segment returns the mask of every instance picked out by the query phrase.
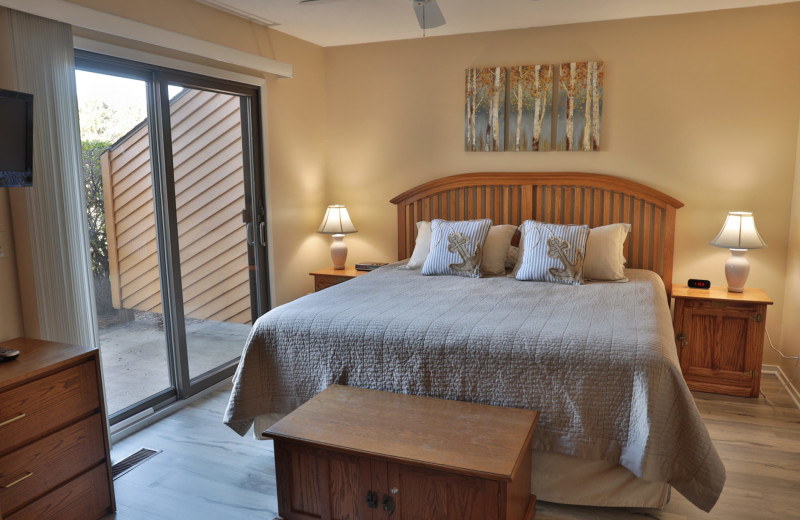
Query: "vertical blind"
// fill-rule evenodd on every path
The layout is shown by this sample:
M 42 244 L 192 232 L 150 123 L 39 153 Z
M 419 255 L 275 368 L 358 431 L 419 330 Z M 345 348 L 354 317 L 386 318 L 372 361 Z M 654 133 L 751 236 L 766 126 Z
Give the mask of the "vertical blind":
M 71 26 L 9 9 L 10 36 L 17 90 L 34 94 L 33 187 L 25 190 L 27 204 L 40 332 L 43 339 L 97 347 L 94 305 L 85 208 Z

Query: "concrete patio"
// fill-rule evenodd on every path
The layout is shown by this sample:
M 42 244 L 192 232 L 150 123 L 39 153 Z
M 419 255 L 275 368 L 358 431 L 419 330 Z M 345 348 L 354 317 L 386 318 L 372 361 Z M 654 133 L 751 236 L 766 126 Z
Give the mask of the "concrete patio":
M 160 314 L 136 311 L 134 321 L 100 320 L 100 350 L 107 405 L 109 415 L 138 402 L 170 386 L 165 333 Z M 250 325 L 186 318 L 186 330 L 190 377 L 194 378 L 239 356 L 241 352 L 250 329 Z

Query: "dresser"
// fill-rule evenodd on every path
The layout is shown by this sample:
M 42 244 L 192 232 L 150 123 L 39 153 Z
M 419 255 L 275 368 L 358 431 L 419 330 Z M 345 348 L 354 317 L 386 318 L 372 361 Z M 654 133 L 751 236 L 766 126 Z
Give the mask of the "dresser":
M 274 440 L 279 513 L 282 520 L 339 519 L 382 520 L 531 520 L 534 515 L 536 498 L 531 493 L 531 439 L 539 413 L 533 411 L 414 396 L 332 385 L 263 433 Z
M 682 373 L 690 389 L 698 391 L 745 397 L 755 397 L 759 396 L 763 346 L 768 305 L 773 305 L 772 301 L 762 289 L 746 288 L 740 293 L 728 292 L 725 287 L 714 286 L 709 289 L 696 289 L 681 285 L 673 285 L 672 296 L 675 300 L 673 324 Z
M 105 412 L 99 368 L 98 350 L 86 347 L 29 339 L 21 338 L 1 343 L 0 347 L 12 348 L 20 351 L 20 356 L 14 361 L 0 363 L 0 517 L 4 520 L 89 520 L 98 519 L 115 510 L 115 505 Z

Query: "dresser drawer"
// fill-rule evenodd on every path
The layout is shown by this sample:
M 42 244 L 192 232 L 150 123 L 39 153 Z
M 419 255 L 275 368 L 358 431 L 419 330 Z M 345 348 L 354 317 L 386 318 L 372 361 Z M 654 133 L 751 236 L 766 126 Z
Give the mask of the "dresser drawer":
M 102 517 L 111 510 L 111 506 L 107 469 L 105 465 L 100 465 L 76 479 L 72 480 L 12 515 L 4 518 L 4 520 L 83 520 Z
M 105 449 L 103 437 L 104 427 L 101 415 L 97 413 L 77 423 L 0 458 L 0 511 L 11 511 L 62 484 L 71 478 L 85 471 L 103 460 L 105 456 Z
M 93 360 L 33 382 L 0 393 L 0 402 L 2 406 L 0 413 L 0 453 L 13 449 L 98 408 L 99 400 L 95 363 Z

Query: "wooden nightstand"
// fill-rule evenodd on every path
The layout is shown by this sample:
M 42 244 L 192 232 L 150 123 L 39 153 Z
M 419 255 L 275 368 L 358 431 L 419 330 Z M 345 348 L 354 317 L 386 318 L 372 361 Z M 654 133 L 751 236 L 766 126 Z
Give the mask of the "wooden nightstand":
M 675 300 L 673 325 L 681 368 L 685 379 L 690 389 L 700 391 L 747 397 L 757 397 L 759 393 L 767 305 L 774 303 L 762 289 L 746 288 L 743 293 L 731 293 L 724 287 L 713 287 L 709 290 L 689 288 L 685 285 L 673 285 L 672 296 Z
M 333 286 L 351 279 L 368 273 L 370 271 L 357 271 L 354 266 L 347 266 L 342 270 L 335 270 L 332 266 L 320 270 L 314 271 L 308 274 L 314 277 L 314 286 L 315 292 Z

